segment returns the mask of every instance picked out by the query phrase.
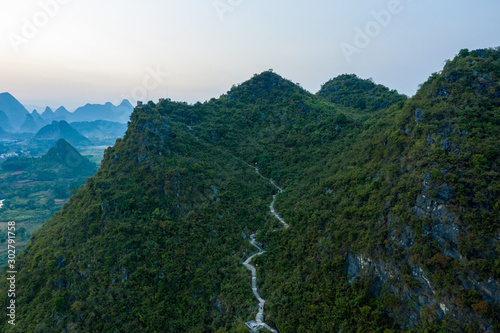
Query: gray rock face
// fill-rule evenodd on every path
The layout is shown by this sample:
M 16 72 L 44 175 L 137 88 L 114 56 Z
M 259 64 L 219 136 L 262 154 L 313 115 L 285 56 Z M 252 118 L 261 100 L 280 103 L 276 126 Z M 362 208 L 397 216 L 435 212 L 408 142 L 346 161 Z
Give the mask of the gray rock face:
M 455 259 L 462 259 L 463 257 L 457 250 L 460 232 L 459 225 L 451 223 L 451 224 L 440 223 L 432 226 L 429 232 L 439 245 L 443 254 L 443 255 L 451 257 Z
M 420 218 L 426 217 L 435 219 L 441 222 L 454 222 L 456 219 L 453 214 L 448 214 L 448 210 L 446 206 L 435 201 L 425 195 L 420 195 L 417 199 L 416 204 L 414 207 L 413 211 L 416 216 Z
M 405 325 L 409 327 L 413 327 L 421 320 L 420 315 L 422 308 L 426 306 L 434 305 L 438 307 L 439 302 L 435 296 L 435 292 L 432 290 L 430 282 L 423 270 L 419 267 L 413 267 L 410 273 L 412 278 L 421 283 L 420 287 L 411 289 L 405 286 L 401 278 L 402 274 L 394 263 L 387 263 L 379 259 L 374 259 L 365 255 L 348 253 L 345 267 L 345 271 L 348 277 L 350 277 L 349 283 L 350 285 L 365 276 L 369 276 L 373 278 L 373 286 L 371 293 L 378 296 L 382 291 L 385 285 L 391 293 L 406 302 L 413 304 L 405 314 L 400 314 L 398 320 Z M 439 311 L 439 317 L 444 316 L 445 312 Z M 447 309 L 452 306 L 448 304 L 444 307 Z
M 448 214 L 448 210 L 445 204 L 454 197 L 454 190 L 446 184 L 444 184 L 438 187 L 430 185 L 430 174 L 426 173 L 423 177 L 423 188 L 421 194 L 417 199 L 416 203 L 413 209 L 415 215 L 420 218 L 426 217 L 435 219 L 442 223 L 449 222 L 455 222 L 456 218 L 453 214 Z M 429 194 L 429 190 L 435 190 L 436 194 L 436 198 L 431 198 Z
M 436 197 L 435 201 L 441 204 L 445 204 L 448 201 L 454 197 L 455 193 L 453 189 L 451 188 L 446 184 L 443 184 L 439 189 L 437 193 L 437 199 Z
M 398 244 L 401 248 L 405 249 L 409 249 L 410 247 L 414 245 L 415 241 L 414 240 L 414 235 L 410 228 L 407 226 L 403 226 L 400 232 L 397 232 L 395 228 L 391 228 L 390 232 L 389 233 L 389 238 L 393 243 Z
M 417 109 L 415 112 L 415 120 L 417 124 L 423 121 L 424 119 L 424 111 L 420 109 Z
M 465 288 L 470 289 L 476 288 L 478 290 L 483 292 L 483 299 L 491 303 L 500 303 L 500 284 L 495 279 L 491 278 L 485 281 L 479 281 L 479 278 L 476 276 L 459 276 L 460 281 L 461 281 Z
M 355 282 L 358 281 L 361 276 L 370 275 L 368 276 L 382 275 L 380 280 L 385 281 L 394 275 L 390 273 L 389 268 L 385 266 L 381 260 L 373 260 L 370 258 L 363 255 L 356 255 L 349 253 L 347 259 L 344 270 L 348 277 L 350 277 L 349 283 L 350 285 Z M 376 272 L 378 274 L 373 274 Z
M 449 152 L 451 148 L 451 142 L 447 137 L 446 139 L 442 141 L 440 147 L 447 152 Z
M 214 186 L 212 184 L 211 188 L 213 192 L 214 195 L 218 195 L 219 194 L 219 190 Z
M 438 186 L 430 184 L 430 174 L 425 174 L 423 178 L 423 188 L 420 196 L 417 198 L 415 206 L 413 208 L 413 213 L 420 218 L 429 218 L 438 222 L 430 227 L 424 227 L 424 235 L 431 235 L 438 243 L 444 255 L 457 259 L 463 258 L 457 251 L 460 232 L 460 228 L 456 223 L 459 219 L 449 211 L 445 204 L 454 197 L 455 193 L 453 189 L 446 184 Z M 429 194 L 431 190 L 437 194 L 432 199 Z
M 450 95 L 450 93 L 449 89 L 445 87 L 441 87 L 438 92 L 438 97 L 446 97 Z
M 459 229 L 457 225 L 439 223 L 441 224 L 437 224 L 432 227 L 432 233 L 436 235 L 438 235 L 443 239 L 454 243 L 457 244 L 459 239 Z
M 475 316 L 472 310 L 468 310 L 456 305 L 452 299 L 440 294 L 433 284 L 429 275 L 418 265 L 409 264 L 410 270 L 404 280 L 413 279 L 412 287 L 408 286 L 403 280 L 404 275 L 393 262 L 385 262 L 380 259 L 375 259 L 366 255 L 349 253 L 347 256 L 344 271 L 350 279 L 349 284 L 351 285 L 363 277 L 371 277 L 373 281 L 373 287 L 370 292 L 378 297 L 384 289 L 401 300 L 407 305 L 407 311 L 403 313 L 398 313 L 396 319 L 405 328 L 415 327 L 423 319 L 421 316 L 424 309 L 431 307 L 437 310 L 437 316 L 442 320 L 447 314 L 461 321 L 468 322 L 470 318 Z M 500 285 L 493 279 L 479 283 L 477 277 L 468 277 L 460 276 L 459 278 L 466 289 L 476 289 L 483 292 L 485 300 L 498 303 L 500 295 Z M 481 331 L 492 332 L 489 328 L 488 319 L 483 325 Z M 456 236 L 454 230 L 444 230 L 452 239 Z
M 483 282 L 477 282 L 476 280 L 476 284 L 475 284 L 477 288 L 484 292 L 486 298 L 491 301 L 496 303 L 500 303 L 500 284 L 496 281 L 491 278 L 487 281 Z

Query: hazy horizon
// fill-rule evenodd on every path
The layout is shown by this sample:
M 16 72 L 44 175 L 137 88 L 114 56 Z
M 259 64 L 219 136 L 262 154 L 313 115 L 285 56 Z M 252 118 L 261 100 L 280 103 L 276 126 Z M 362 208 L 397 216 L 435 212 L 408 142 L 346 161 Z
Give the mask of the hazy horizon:
M 0 91 L 9 92 L 24 105 L 49 106 L 54 109 L 62 105 L 71 111 L 86 104 L 120 103 L 125 97 L 134 105 L 137 100 L 156 100 L 167 97 L 190 103 L 216 98 L 228 91 L 232 85 L 246 81 L 255 74 L 271 69 L 315 94 L 327 80 L 342 74 L 351 73 L 411 96 L 432 73 L 440 70 L 447 59 L 451 59 L 463 48 L 474 49 L 500 46 L 500 22 L 496 17 L 500 9 L 500 2 L 489 0 L 478 3 L 462 0 L 436 2 L 403 0 L 373 1 L 364 0 L 353 3 L 334 3 L 324 0 L 313 3 L 278 0 L 273 2 L 234 0 L 194 0 L 188 3 L 177 1 L 152 1 L 146 4 L 119 2 L 115 0 L 106 2 L 69 0 L 32 0 L 2 4 L 0 14 L 0 25 L 3 37 L 0 42 L 1 72 Z

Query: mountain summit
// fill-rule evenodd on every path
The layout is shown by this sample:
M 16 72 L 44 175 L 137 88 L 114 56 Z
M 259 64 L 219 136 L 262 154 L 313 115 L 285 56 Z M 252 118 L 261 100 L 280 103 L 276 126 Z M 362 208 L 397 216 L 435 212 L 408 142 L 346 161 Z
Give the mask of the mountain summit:
M 399 102 L 406 100 L 406 96 L 398 94 L 397 91 L 390 91 L 387 87 L 373 83 L 371 80 L 364 80 L 353 74 L 350 75 L 346 74 L 337 77 L 329 81 L 323 85 L 317 95 L 332 103 L 354 108 L 361 111 L 366 111 L 370 112 L 382 109 L 387 108 Z
M 233 87 L 227 94 L 229 100 L 236 99 L 244 101 L 259 99 L 265 100 L 269 98 L 275 98 L 279 94 L 289 96 L 295 93 L 298 94 L 310 94 L 299 86 L 275 73 L 271 70 L 270 70 L 254 75 L 254 77 L 247 81 L 239 85 Z

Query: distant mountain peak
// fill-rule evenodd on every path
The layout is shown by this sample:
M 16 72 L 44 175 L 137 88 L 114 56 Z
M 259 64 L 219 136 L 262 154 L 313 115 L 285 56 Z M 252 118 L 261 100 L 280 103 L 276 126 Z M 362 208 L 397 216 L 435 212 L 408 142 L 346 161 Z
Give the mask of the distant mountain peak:
M 57 113 L 58 112 L 69 112 L 64 106 L 60 106 L 55 112 Z
M 15 129 L 21 126 L 25 120 L 26 114 L 30 112 L 15 98 L 8 92 L 0 93 L 0 110 L 4 111 L 8 118 L 9 118 L 10 122 Z
M 79 153 L 77 149 L 64 139 L 60 138 L 56 143 L 41 159 L 42 163 L 51 165 L 55 168 L 63 166 L 62 167 L 63 172 L 71 174 L 78 173 L 82 173 L 90 175 L 94 174 L 97 169 L 97 166 Z
M 128 99 L 124 99 L 118 107 L 126 107 L 133 108 L 133 107 L 129 100 Z
M 49 121 L 55 117 L 53 110 L 49 107 L 47 106 L 44 111 L 41 115 L 41 116 L 44 120 Z

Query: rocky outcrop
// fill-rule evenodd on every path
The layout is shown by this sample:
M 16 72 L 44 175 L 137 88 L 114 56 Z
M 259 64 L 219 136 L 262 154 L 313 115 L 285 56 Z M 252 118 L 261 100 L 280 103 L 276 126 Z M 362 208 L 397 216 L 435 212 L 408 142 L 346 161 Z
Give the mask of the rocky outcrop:
M 455 259 L 460 259 L 464 257 L 458 253 L 457 248 L 459 239 L 460 231 L 458 224 L 451 224 L 439 223 L 431 226 L 430 228 L 424 227 L 424 235 L 430 235 L 436 240 L 439 245 L 443 255 L 451 257 Z
M 451 141 L 447 138 L 442 141 L 440 146 L 445 152 L 449 152 L 451 148 Z
M 452 305 L 447 303 L 439 302 L 432 287 L 429 279 L 421 267 L 419 266 L 412 267 L 411 271 L 407 274 L 403 274 L 397 267 L 396 263 L 385 262 L 380 259 L 374 259 L 362 254 L 356 254 L 348 253 L 345 267 L 345 272 L 349 278 L 349 284 L 351 285 L 364 277 L 369 277 L 373 279 L 373 286 L 371 290 L 372 295 L 376 296 L 380 296 L 385 289 L 392 295 L 411 305 L 407 307 L 407 311 L 401 314 L 401 318 L 397 318 L 400 323 L 404 323 L 404 327 L 415 327 L 421 319 L 421 313 L 424 307 L 435 307 L 438 315 L 441 319 L 447 313 L 441 309 L 449 309 Z M 409 281 L 412 286 L 407 286 Z M 443 307 L 438 306 L 443 303 Z
M 420 109 L 416 109 L 415 114 L 415 121 L 417 124 L 423 121 L 424 119 L 424 111 Z
M 456 300 L 440 292 L 440 288 L 434 287 L 431 279 L 420 265 L 408 264 L 409 270 L 404 274 L 394 262 L 385 262 L 380 259 L 372 258 L 366 255 L 349 253 L 347 256 L 344 270 L 349 279 L 349 286 L 365 277 L 372 278 L 373 284 L 371 291 L 373 296 L 379 296 L 387 293 L 403 301 L 405 311 L 398 311 L 395 318 L 403 328 L 415 328 L 423 319 L 423 314 L 431 312 L 440 319 L 447 317 L 453 318 L 459 322 L 466 323 L 472 320 L 476 322 L 481 332 L 493 332 L 490 320 L 483 317 L 478 317 L 474 311 L 457 305 Z M 475 278 L 461 276 L 460 279 L 467 290 L 474 289 L 483 293 L 483 299 L 490 303 L 497 302 L 500 295 L 500 285 L 493 279 L 479 283 Z
M 421 194 L 417 199 L 415 206 L 413 207 L 413 211 L 416 216 L 420 218 L 428 217 L 429 218 L 435 219 L 442 223 L 446 222 L 451 223 L 455 222 L 457 219 L 454 214 L 449 213 L 446 203 L 454 197 L 454 190 L 446 184 L 438 186 L 430 184 L 430 174 L 425 174 L 423 178 L 423 188 Z M 431 198 L 431 191 L 435 192 L 437 194 Z
M 423 235 L 431 235 L 438 243 L 444 255 L 449 256 L 455 259 L 459 259 L 463 257 L 457 251 L 460 233 L 460 227 L 457 223 L 459 218 L 454 214 L 449 212 L 446 203 L 454 197 L 455 193 L 453 189 L 446 184 L 436 185 L 430 183 L 431 174 L 425 174 L 423 178 L 423 188 L 421 194 L 417 199 L 413 211 L 414 215 L 420 218 L 428 218 L 436 222 L 429 226 L 424 225 Z M 431 191 L 433 195 L 431 198 Z

